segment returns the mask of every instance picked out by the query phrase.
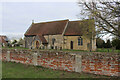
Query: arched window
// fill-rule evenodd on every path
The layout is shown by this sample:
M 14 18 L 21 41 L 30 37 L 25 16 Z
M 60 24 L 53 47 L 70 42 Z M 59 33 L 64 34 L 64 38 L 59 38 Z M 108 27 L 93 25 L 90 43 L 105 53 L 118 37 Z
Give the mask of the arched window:
M 78 40 L 78 45 L 83 45 L 83 38 L 79 37 Z

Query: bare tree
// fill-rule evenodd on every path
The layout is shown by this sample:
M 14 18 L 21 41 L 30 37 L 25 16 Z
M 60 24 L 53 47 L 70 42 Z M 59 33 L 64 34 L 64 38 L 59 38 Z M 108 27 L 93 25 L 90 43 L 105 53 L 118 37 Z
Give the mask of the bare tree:
M 107 2 L 99 0 L 100 1 L 95 2 L 91 1 L 92 2 L 87 2 L 79 0 L 81 1 L 78 2 L 79 6 L 82 6 L 83 8 L 83 10 L 81 12 L 82 15 L 86 15 L 86 13 L 89 17 L 90 18 L 94 18 L 95 20 L 95 22 L 97 29 L 98 32 L 103 32 L 104 34 L 107 33 L 112 33 L 110 34 L 117 36 L 120 40 L 120 2 L 116 1 Z

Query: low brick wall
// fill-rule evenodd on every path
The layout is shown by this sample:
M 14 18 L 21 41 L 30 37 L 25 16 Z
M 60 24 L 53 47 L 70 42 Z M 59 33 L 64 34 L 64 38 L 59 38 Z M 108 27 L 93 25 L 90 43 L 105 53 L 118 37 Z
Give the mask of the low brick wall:
M 107 53 L 109 54 L 98 54 L 86 55 L 82 56 L 82 71 L 85 72 L 97 74 L 101 75 L 116 76 L 120 76 L 120 66 L 119 61 L 120 63 L 120 58 L 118 54 L 111 54 Z
M 71 55 L 67 53 L 63 53 L 59 52 L 55 53 L 57 52 L 48 52 L 40 51 L 42 52 L 32 51 L 34 52 L 27 50 L 4 50 L 3 48 L 2 53 L 2 57 L 1 57 L 3 61 L 10 61 L 20 63 L 33 65 L 37 66 L 41 66 L 49 68 L 62 70 L 69 71 L 75 71 L 77 72 L 75 69 L 76 66 L 75 61 L 76 63 L 75 58 L 76 56 L 75 55 Z
M 38 66 L 41 66 L 49 68 L 62 70 L 76 72 L 82 72 L 80 71 L 84 72 L 96 74 L 102 75 L 115 76 L 120 76 L 119 73 L 120 75 L 120 66 L 119 61 L 120 63 L 119 55 L 115 53 L 113 54 L 107 53 L 109 54 L 105 53 L 95 53 L 81 52 L 76 54 L 74 53 L 75 54 L 71 53 L 73 54 L 66 52 L 68 53 L 64 52 L 44 51 L 39 51 L 23 50 L 12 50 L 14 49 L 9 50 L 3 49 L 2 52 L 2 56 L 0 56 L 0 58 L 4 61 L 9 61 L 26 64 Z
M 49 67 L 53 69 L 56 69 L 70 71 L 75 71 L 75 65 L 74 67 L 75 63 L 75 56 L 67 54 L 60 53 L 56 53 L 50 52 L 52 53 L 43 53 L 45 54 L 42 53 L 38 54 L 37 62 L 39 66 L 40 65 L 45 67 Z
M 29 64 L 33 64 L 33 60 L 32 62 L 33 58 L 32 54 L 29 53 L 29 51 L 25 50 L 20 51 L 16 50 L 2 50 L 2 59 L 3 61 L 7 61 L 18 62 L 16 63 L 20 62 L 18 63 Z

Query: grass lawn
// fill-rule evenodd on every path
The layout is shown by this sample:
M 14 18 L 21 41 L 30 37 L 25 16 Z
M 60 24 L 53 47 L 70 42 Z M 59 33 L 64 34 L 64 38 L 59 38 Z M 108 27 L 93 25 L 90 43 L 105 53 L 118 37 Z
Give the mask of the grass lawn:
M 27 49 L 29 48 L 19 47 L 1 47 L 4 49 Z
M 95 51 L 91 51 L 92 52 L 104 52 L 113 53 L 111 52 L 116 53 L 120 53 L 120 50 L 115 50 L 113 51 L 110 47 L 109 49 L 105 48 L 97 48 L 97 50 Z M 50 51 L 59 51 L 72 52 L 90 52 L 90 51 L 84 50 L 75 50 L 67 49 L 59 50 L 55 50 L 51 49 Z
M 109 53 L 113 52 L 116 53 L 120 53 L 120 50 L 114 50 L 114 51 L 110 48 L 106 49 L 108 48 L 97 48 L 97 50 L 92 52 L 111 52 Z M 59 51 L 72 52 L 90 52 L 86 50 L 76 50 L 68 49 L 64 49 L 60 50 L 50 49 L 49 51 Z M 13 48 L 5 47 L 1 47 L 4 49 L 27 49 L 29 48 L 19 47 L 11 47 Z M 48 51 L 48 49 L 39 49 L 44 51 L 47 50 Z
M 103 49 L 101 48 L 97 48 L 97 51 L 95 52 L 111 52 L 120 53 L 120 50 L 114 50 L 114 51 L 110 48 L 106 49 L 108 48 L 103 48 Z
M 34 66 L 21 64 L 21 63 L 6 62 L 2 62 L 2 72 L 3 70 L 2 74 L 2 78 L 105 78 L 109 76 L 92 75 L 94 74 L 80 73 L 82 74 L 78 73 L 72 72 L 67 72 L 58 70 L 54 70 L 46 68 L 44 68 L 40 66 L 38 67 L 37 65 L 36 67 Z

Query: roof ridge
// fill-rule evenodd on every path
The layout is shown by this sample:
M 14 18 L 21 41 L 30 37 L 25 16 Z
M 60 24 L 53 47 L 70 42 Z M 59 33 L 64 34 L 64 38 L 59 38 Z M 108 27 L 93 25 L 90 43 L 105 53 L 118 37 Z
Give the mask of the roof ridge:
M 70 21 L 68 22 L 77 22 L 82 21 L 91 20 L 95 20 L 93 19 L 82 19 L 84 20 L 80 20 Z
M 66 30 L 68 27 L 68 25 L 69 21 L 68 21 L 65 26 L 62 34 L 63 36 L 65 34 Z
M 69 21 L 69 19 L 64 19 L 66 20 L 62 20 L 50 21 L 45 22 L 33 23 L 36 24 L 47 23 L 57 22 L 62 21 Z
M 32 23 L 25 33 L 24 35 L 26 35 L 32 27 L 33 23 Z

